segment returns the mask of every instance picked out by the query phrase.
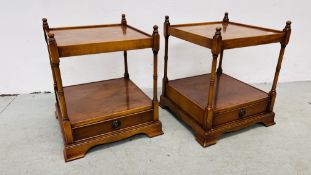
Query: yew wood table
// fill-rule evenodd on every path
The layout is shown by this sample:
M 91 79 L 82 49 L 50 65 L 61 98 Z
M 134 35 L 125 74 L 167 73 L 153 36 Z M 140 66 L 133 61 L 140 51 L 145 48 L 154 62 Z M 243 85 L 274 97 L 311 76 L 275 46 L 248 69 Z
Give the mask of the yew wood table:
M 283 31 L 275 30 L 232 22 L 229 21 L 228 14 L 226 12 L 223 21 L 216 22 L 170 25 L 168 16 L 165 17 L 164 27 L 165 47 L 163 88 L 160 103 L 161 107 L 170 109 L 177 117 L 191 127 L 194 131 L 196 140 L 204 147 L 215 144 L 220 135 L 224 133 L 240 129 L 256 123 L 263 123 L 266 127 L 275 124 L 273 108 L 276 96 L 276 88 L 285 48 L 289 41 L 291 30 L 290 26 L 292 22 L 288 21 Z M 275 73 L 271 91 L 268 93 L 254 87 L 223 73 L 222 66 L 223 53 L 225 49 L 230 49 L 272 43 L 278 43 L 282 44 Z M 170 35 L 204 47 L 211 49 L 212 55 L 212 64 L 211 73 L 174 80 L 169 81 L 167 76 L 168 60 L 168 41 Z M 220 56 L 217 71 L 216 69 L 218 56 Z
M 43 19 L 44 36 L 48 47 L 50 62 L 54 82 L 54 86 L 56 101 L 56 113 L 64 139 L 64 153 L 65 161 L 68 161 L 83 157 L 90 148 L 97 145 L 116 141 L 127 138 L 136 134 L 143 133 L 150 137 L 152 137 L 163 134 L 161 123 L 158 118 L 157 81 L 157 56 L 159 48 L 159 40 L 158 27 L 154 25 L 154 30 L 152 35 L 143 32 L 127 24 L 124 14 L 120 24 L 86 26 L 55 28 L 49 28 L 47 20 Z M 125 70 L 124 77 L 115 79 L 63 87 L 59 65 L 60 58 L 74 56 L 110 52 L 123 51 L 124 57 Z M 130 80 L 128 71 L 127 60 L 127 50 L 139 49 L 152 48 L 154 56 L 153 95 L 152 100 Z

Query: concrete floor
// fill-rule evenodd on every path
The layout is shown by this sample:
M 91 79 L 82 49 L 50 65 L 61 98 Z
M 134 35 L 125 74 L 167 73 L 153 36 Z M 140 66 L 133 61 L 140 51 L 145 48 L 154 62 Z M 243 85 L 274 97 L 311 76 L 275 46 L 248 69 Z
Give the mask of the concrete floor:
M 62 152 L 63 148 L 63 143 L 58 124 L 54 116 L 54 94 L 36 94 L 20 95 L 16 97 L 0 97 L 0 174 L 6 175 L 11 174 L 55 174 L 76 174 L 126 175 L 135 174 L 143 175 L 152 174 L 190 174 L 194 175 L 199 174 L 250 174 L 311 175 L 311 169 L 311 92 L 311 82 L 290 83 L 278 84 L 278 95 L 275 107 L 277 125 L 266 127 L 258 124 L 240 131 L 223 135 L 216 145 L 203 149 L 194 139 L 193 133 L 186 126 L 176 119 L 168 112 L 160 109 L 160 119 L 163 124 L 164 135 L 150 139 L 143 135 L 138 135 L 125 140 L 114 143 L 98 146 L 90 150 L 85 158 L 66 163 L 64 161 Z M 265 89 L 270 89 L 270 84 L 261 84 L 256 86 Z

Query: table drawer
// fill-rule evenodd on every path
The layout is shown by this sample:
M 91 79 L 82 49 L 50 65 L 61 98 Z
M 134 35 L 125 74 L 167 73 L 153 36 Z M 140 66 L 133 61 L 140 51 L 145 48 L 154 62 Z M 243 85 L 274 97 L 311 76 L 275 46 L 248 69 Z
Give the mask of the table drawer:
M 99 122 L 85 126 L 78 127 L 74 128 L 73 129 L 74 140 L 79 140 L 95 136 L 109 132 L 115 131 L 124 128 L 143 123 L 153 120 L 153 110 L 148 110 L 150 111 L 146 111 L 129 115 L 112 119 L 106 120 L 108 121 Z
M 258 102 L 256 103 L 230 110 L 221 112 L 216 112 L 213 121 L 213 125 L 215 126 L 219 125 L 236 120 L 242 119 L 260 113 L 267 111 L 269 103 L 268 99 L 264 101 Z

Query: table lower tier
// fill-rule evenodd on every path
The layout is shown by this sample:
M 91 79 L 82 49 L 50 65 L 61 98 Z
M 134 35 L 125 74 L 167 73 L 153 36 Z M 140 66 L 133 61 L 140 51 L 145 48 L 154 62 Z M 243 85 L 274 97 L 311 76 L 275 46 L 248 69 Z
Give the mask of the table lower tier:
M 208 95 L 210 83 L 210 74 L 201 75 L 174 80 L 169 81 L 166 86 L 166 92 L 161 97 L 160 104 L 163 108 L 167 107 L 180 119 L 191 127 L 195 132 L 197 141 L 203 146 L 207 146 L 216 143 L 217 137 L 223 133 L 246 127 L 255 123 L 261 122 L 268 126 L 274 124 L 274 112 L 269 111 L 270 99 L 269 94 L 263 91 L 231 77 L 225 74 L 217 74 L 215 81 L 214 92 L 214 97 L 212 102 L 213 106 L 211 127 L 204 126 L 207 121 L 206 112 L 208 100 Z
M 60 127 L 63 134 L 64 142 L 64 155 L 65 161 L 69 161 L 84 157 L 87 151 L 91 148 L 97 145 L 109 143 L 125 139 L 134 135 L 139 134 L 145 134 L 149 137 L 154 137 L 163 134 L 161 121 L 154 121 L 153 117 L 154 113 L 154 110 L 149 110 L 141 112 L 119 117 L 112 119 L 87 125 L 72 128 L 72 134 L 74 139 L 73 143 L 68 144 L 65 140 L 65 130 L 62 123 L 63 122 L 61 118 L 59 109 L 56 103 L 56 116 L 60 124 Z
M 133 82 L 129 79 L 125 78 L 116 78 L 118 79 L 113 79 L 89 83 L 83 84 L 64 87 L 64 95 L 66 100 L 66 104 L 68 117 L 73 127 L 78 127 L 112 119 L 118 117 L 141 112 L 153 109 L 152 100 Z
M 153 102 L 145 93 L 128 78 L 119 78 L 108 80 L 64 87 L 64 93 L 68 117 L 68 120 L 64 121 L 62 115 L 60 115 L 60 99 L 56 105 L 57 114 L 64 137 L 65 143 L 65 150 L 64 152 L 66 161 L 72 160 L 78 158 L 83 157 L 87 150 L 93 146 L 116 141 L 129 137 L 136 134 L 143 133 L 151 137 L 162 134 L 162 129 L 161 124 L 158 120 L 158 105 Z
M 229 76 L 225 74 L 217 74 L 215 84 L 213 103 L 213 126 L 216 126 L 242 118 L 246 118 L 256 114 L 267 112 L 270 100 L 269 95 L 265 92 Z M 197 122 L 200 124 L 204 124 L 204 116 L 206 111 L 208 100 L 208 95 L 210 83 L 210 74 L 201 75 L 169 81 L 166 87 L 166 92 L 165 96 L 169 99 L 181 109 L 187 113 Z
M 261 113 L 247 117 L 248 118 L 242 118 L 217 126 L 213 126 L 213 128 L 209 129 L 204 129 L 200 123 L 199 123 L 191 116 L 172 101 L 168 98 L 162 95 L 160 100 L 160 104 L 162 108 L 166 108 L 170 110 L 174 115 L 177 118 L 191 127 L 194 132 L 195 136 L 195 138 L 202 147 L 206 147 L 215 144 L 221 135 L 225 133 L 234 131 L 239 130 L 257 123 L 261 123 L 265 125 L 266 126 L 270 126 L 275 124 L 274 119 L 275 114 L 272 112 Z

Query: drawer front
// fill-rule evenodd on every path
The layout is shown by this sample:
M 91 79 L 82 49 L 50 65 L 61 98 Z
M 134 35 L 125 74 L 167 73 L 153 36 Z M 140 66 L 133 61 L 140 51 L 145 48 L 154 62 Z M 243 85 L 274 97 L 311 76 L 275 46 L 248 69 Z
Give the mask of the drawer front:
M 74 141 L 79 140 L 95 136 L 109 132 L 118 130 L 124 128 L 143 123 L 153 120 L 153 110 L 133 114 L 122 117 L 117 118 L 108 120 L 103 122 L 100 122 L 93 124 L 85 126 L 78 127 L 73 129 Z
M 242 119 L 260 113 L 267 111 L 269 103 L 269 101 L 267 100 L 265 101 L 259 102 L 242 107 L 234 109 L 233 110 L 215 113 L 215 116 L 213 120 L 213 125 L 215 126 L 219 125 L 236 120 Z
M 167 92 L 166 90 L 167 96 L 168 98 L 180 108 L 188 114 L 193 118 L 199 123 L 201 123 L 203 120 L 204 113 L 204 109 L 202 109 L 197 105 L 191 101 L 186 97 L 182 95 L 177 91 L 173 88 L 169 86 L 167 86 Z

